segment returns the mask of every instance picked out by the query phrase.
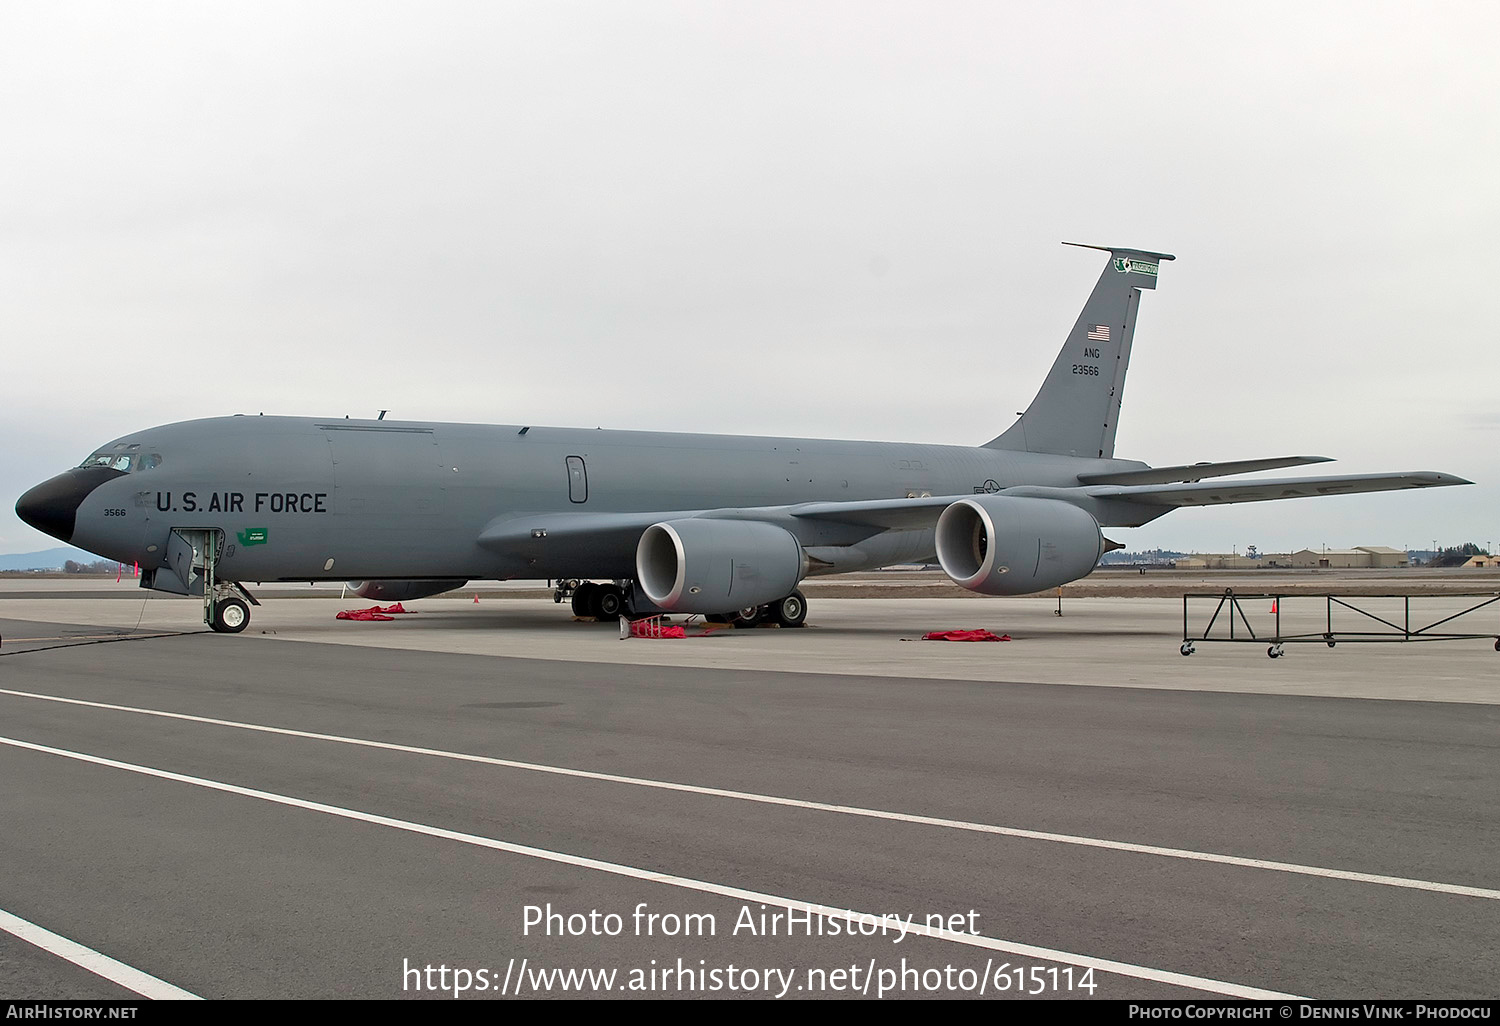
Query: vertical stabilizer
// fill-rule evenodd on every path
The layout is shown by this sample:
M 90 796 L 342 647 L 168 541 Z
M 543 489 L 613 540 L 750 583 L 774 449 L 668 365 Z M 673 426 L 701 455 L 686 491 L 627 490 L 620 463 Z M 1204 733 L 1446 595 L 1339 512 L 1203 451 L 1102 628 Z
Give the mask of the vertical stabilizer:
M 1016 423 L 985 447 L 1093 458 L 1113 457 L 1119 412 L 1141 291 L 1155 288 L 1160 264 L 1175 259 L 1169 254 L 1117 247 L 1083 246 L 1108 252 L 1111 257 L 1034 400 Z

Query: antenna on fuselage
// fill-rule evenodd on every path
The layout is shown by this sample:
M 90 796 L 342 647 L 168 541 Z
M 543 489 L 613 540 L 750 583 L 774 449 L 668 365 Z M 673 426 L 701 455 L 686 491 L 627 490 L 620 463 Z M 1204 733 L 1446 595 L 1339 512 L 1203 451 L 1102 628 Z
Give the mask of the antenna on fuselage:
M 389 410 L 379 410 L 379 414 L 377 418 L 378 421 L 382 421 Z

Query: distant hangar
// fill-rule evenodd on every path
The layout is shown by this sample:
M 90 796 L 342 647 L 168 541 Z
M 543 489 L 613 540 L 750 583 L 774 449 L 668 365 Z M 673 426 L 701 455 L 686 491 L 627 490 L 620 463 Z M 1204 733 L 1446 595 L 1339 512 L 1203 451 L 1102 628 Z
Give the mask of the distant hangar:
M 1263 553 L 1256 557 L 1236 554 L 1197 554 L 1176 559 L 1175 566 L 1180 569 L 1324 568 L 1329 569 L 1368 568 L 1403 568 L 1411 565 L 1407 551 L 1384 546 L 1358 546 L 1350 549 L 1305 549 L 1290 553 Z

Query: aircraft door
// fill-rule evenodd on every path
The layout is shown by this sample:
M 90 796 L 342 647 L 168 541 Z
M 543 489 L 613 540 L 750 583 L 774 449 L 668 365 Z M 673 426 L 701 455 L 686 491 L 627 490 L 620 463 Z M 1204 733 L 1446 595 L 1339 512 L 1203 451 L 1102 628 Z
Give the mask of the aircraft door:
M 207 572 L 211 570 L 222 543 L 222 536 L 217 530 L 179 529 L 172 529 L 166 549 L 166 566 L 158 570 L 153 580 L 153 588 L 179 594 L 200 596 L 204 594 Z
M 588 495 L 587 471 L 583 458 L 579 456 L 568 456 L 566 460 L 570 501 L 574 503 L 582 503 L 586 502 Z

